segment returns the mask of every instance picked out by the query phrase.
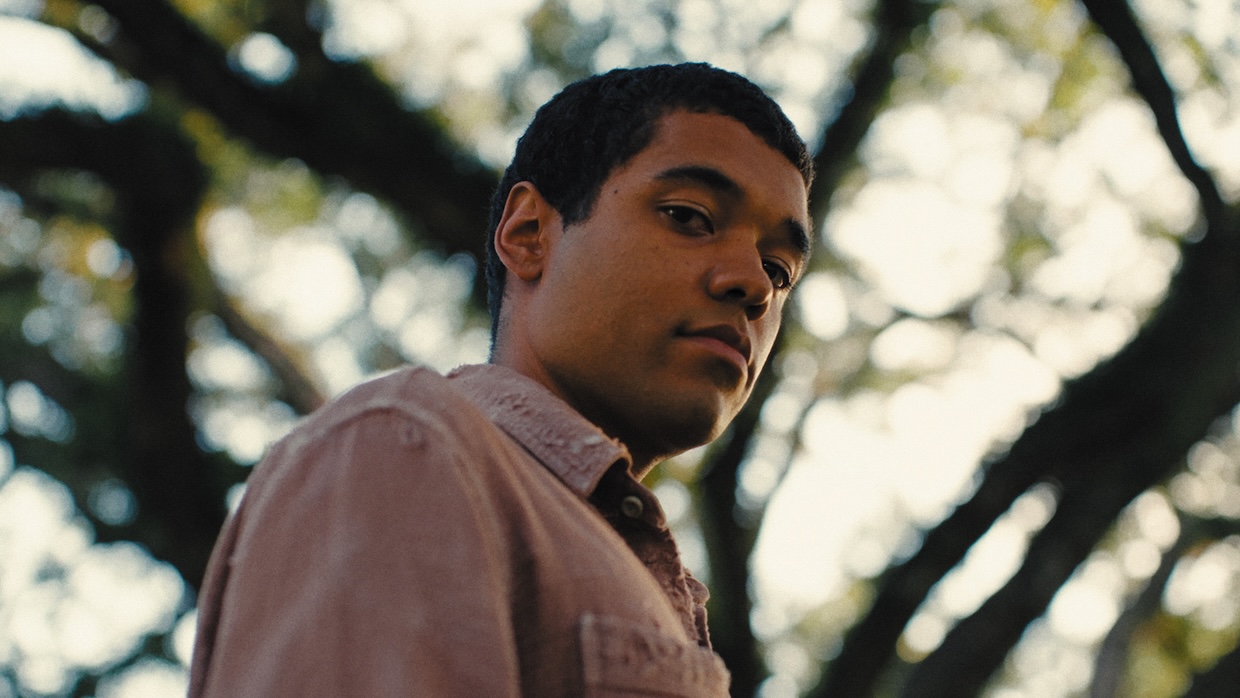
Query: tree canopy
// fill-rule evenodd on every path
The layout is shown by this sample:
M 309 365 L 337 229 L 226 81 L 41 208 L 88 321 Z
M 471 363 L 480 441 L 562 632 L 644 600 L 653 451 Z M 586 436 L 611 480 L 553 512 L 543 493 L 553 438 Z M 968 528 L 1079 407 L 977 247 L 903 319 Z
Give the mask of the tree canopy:
M 711 585 L 711 632 L 740 696 L 1225 696 L 1240 682 L 1240 204 L 1240 14 L 1224 0 L 878 0 L 842 3 L 831 0 L 535 0 L 448 9 L 397 0 L 7 0 L 0 13 L 0 109 L 0 694 L 121 696 L 183 691 L 195 591 L 221 524 L 263 449 L 302 416 L 364 377 L 413 361 L 441 369 L 486 358 L 488 329 L 478 271 L 490 192 L 532 110 L 571 79 L 614 66 L 701 59 L 749 75 L 782 103 L 812 147 L 818 172 L 810 202 L 821 243 L 752 401 L 718 442 L 663 464 L 649 480 L 666 505 L 691 567 Z M 60 55 L 78 83 L 20 74 L 42 55 Z

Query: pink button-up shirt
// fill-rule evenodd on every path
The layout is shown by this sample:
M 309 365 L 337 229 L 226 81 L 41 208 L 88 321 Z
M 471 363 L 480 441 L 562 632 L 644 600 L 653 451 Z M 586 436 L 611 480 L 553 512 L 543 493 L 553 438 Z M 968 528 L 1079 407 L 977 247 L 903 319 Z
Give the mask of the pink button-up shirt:
M 537 383 L 497 365 L 460 368 L 445 378 L 424 369 L 406 369 L 361 385 L 310 417 L 274 447 L 251 476 L 245 497 L 219 538 L 202 588 L 190 697 L 297 696 L 724 696 L 729 678 L 706 633 L 705 586 L 687 574 L 654 495 L 634 478 L 626 450 Z

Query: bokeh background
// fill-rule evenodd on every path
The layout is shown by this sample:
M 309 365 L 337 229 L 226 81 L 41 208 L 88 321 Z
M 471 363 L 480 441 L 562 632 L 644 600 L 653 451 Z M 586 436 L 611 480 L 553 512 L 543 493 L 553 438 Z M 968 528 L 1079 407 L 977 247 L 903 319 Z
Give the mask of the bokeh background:
M 811 271 L 797 288 L 782 340 L 751 404 L 721 441 L 668 462 L 651 476 L 694 572 L 712 585 L 711 628 L 740 696 L 990 696 L 994 698 L 1235 696 L 1240 676 L 1240 164 L 1240 3 L 1230 0 L 541 0 L 0 0 L 0 696 L 183 696 L 195 622 L 195 591 L 217 530 L 265 448 L 307 412 L 367 377 L 409 362 L 441 369 L 485 360 L 488 340 L 478 269 L 488 196 L 533 110 L 571 79 L 614 67 L 698 59 L 746 74 L 779 100 L 815 153 L 820 175 L 811 196 L 819 243 Z

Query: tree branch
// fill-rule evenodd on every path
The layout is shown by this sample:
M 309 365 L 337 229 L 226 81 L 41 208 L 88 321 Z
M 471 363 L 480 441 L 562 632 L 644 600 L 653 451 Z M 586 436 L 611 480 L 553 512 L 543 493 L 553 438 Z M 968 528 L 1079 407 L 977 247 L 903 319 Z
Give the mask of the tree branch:
M 1172 89 L 1147 39 L 1137 23 L 1127 0 L 1081 0 L 1091 18 L 1117 48 L 1130 73 L 1133 88 L 1145 101 L 1154 115 L 1158 131 L 1174 160 L 1184 175 L 1197 191 L 1205 217 L 1211 226 L 1217 230 L 1227 229 L 1221 220 L 1225 212 L 1225 205 L 1216 184 L 1210 174 L 1196 162 L 1185 140 L 1179 125 L 1175 99 Z
M 1161 607 L 1162 596 L 1172 573 L 1184 552 L 1195 543 L 1195 539 L 1182 534 L 1174 545 L 1163 554 L 1158 567 L 1141 591 L 1123 611 L 1100 645 L 1094 664 L 1094 673 L 1089 694 L 1089 698 L 1115 698 L 1118 694 L 1125 672 L 1132 635 L 1138 626 Z
M 971 617 L 955 628 L 938 650 L 918 666 L 907 685 L 909 696 L 962 696 L 979 689 L 1015 643 L 1026 624 L 1043 611 L 1051 596 L 1100 538 L 1113 518 L 1134 496 L 1163 478 L 1216 418 L 1240 400 L 1240 277 L 1240 250 L 1235 212 L 1223 208 L 1207 217 L 1208 231 L 1203 241 L 1185 247 L 1183 264 L 1172 283 L 1167 299 L 1135 339 L 1110 361 L 1065 387 L 1061 400 L 1022 435 L 1005 456 L 988 467 L 978 492 L 927 535 L 918 553 L 886 574 L 870 613 L 850 632 L 840 654 L 813 695 L 841 698 L 866 695 L 891 657 L 898 636 L 926 595 L 1020 494 L 1041 479 L 1056 478 L 1064 481 L 1064 498 L 1054 518 L 1032 544 L 1023 567 L 1012 580 Z M 1168 89 L 1161 98 L 1156 90 L 1147 94 L 1158 114 L 1175 113 Z M 1209 191 L 1217 191 L 1207 173 L 1198 172 L 1208 180 L 1202 206 L 1210 205 Z M 1126 34 L 1117 34 L 1112 40 L 1125 41 Z
M 907 0 L 879 0 L 874 11 L 874 36 L 851 85 L 851 93 L 835 117 L 824 130 L 821 144 L 814 158 L 816 173 L 814 185 L 810 194 L 810 219 L 817 221 L 825 217 L 832 197 L 844 176 L 856 163 L 856 152 L 878 113 L 885 103 L 895 75 L 894 66 L 896 59 L 910 47 L 914 30 L 926 23 L 940 3 L 935 1 Z
M 281 388 L 280 395 L 298 415 L 306 415 L 321 407 L 328 398 L 309 377 L 305 368 L 287 348 L 261 328 L 249 320 L 241 309 L 225 294 L 217 288 L 213 305 L 216 315 L 220 318 L 228 332 L 263 360 L 275 376 Z
M 305 41 L 305 35 L 289 38 L 297 50 L 298 70 L 281 85 L 261 85 L 231 69 L 226 51 L 164 0 L 135 3 L 128 0 L 99 0 L 98 4 L 119 20 L 121 34 L 105 47 L 80 36 L 95 51 L 154 87 L 171 87 L 184 98 L 207 109 L 229 129 L 271 156 L 298 158 L 320 173 L 340 176 L 358 188 L 384 198 L 413 221 L 431 244 L 446 252 L 481 253 L 490 196 L 499 178 L 447 138 L 430 114 L 410 111 L 398 102 L 392 89 L 363 64 L 333 62 L 322 51 L 321 44 Z
M 185 330 L 191 295 L 187 267 L 195 249 L 189 232 L 207 181 L 192 144 L 176 129 L 151 116 L 141 115 L 115 123 L 106 123 L 97 118 L 52 111 L 36 117 L 0 123 L 0 179 L 21 180 L 42 169 L 80 169 L 96 173 L 110 185 L 118 198 L 116 238 L 131 253 L 135 266 L 133 334 L 120 384 L 126 392 L 125 410 L 110 414 L 115 432 L 125 434 L 126 450 L 114 466 L 136 496 L 139 509 L 132 533 L 156 556 L 173 564 L 190 585 L 197 587 L 224 516 L 223 498 L 228 486 L 240 478 L 240 473 L 216 466 L 196 447 L 195 430 L 186 409 L 192 389 L 185 368 L 187 341 Z
M 1145 38 L 1124 1 L 1081 0 L 1100 27 L 1116 45 L 1133 75 L 1134 86 L 1154 113 L 1162 136 L 1176 161 L 1199 192 L 1208 233 L 1201 242 L 1185 246 L 1182 265 L 1163 304 L 1134 341 L 1112 359 L 1067 388 L 1060 406 L 1052 412 L 1070 433 L 1072 425 L 1091 424 L 1087 439 L 1067 460 L 1050 460 L 1053 475 L 1064 481 L 1064 500 L 1046 527 L 1034 538 L 1022 567 L 1004 587 L 949 633 L 943 644 L 913 671 L 905 696 L 957 696 L 981 689 L 1028 624 L 1043 612 L 1055 592 L 1103 536 L 1115 517 L 1136 495 L 1170 475 L 1188 448 L 1205 434 L 1211 422 L 1233 409 L 1240 395 L 1240 217 L 1223 203 L 1212 177 L 1192 159 L 1178 127 L 1173 94 Z
M 1217 540 L 1237 532 L 1240 524 L 1233 520 L 1221 518 L 1202 519 L 1194 516 L 1180 515 L 1181 532 L 1175 543 L 1163 554 L 1158 568 L 1139 593 L 1125 609 L 1102 642 L 1095 663 L 1094 677 L 1090 689 L 1089 698 L 1113 698 L 1118 695 L 1126 668 L 1131 637 L 1138 626 L 1161 608 L 1162 598 L 1171 575 L 1184 554 L 1207 540 Z

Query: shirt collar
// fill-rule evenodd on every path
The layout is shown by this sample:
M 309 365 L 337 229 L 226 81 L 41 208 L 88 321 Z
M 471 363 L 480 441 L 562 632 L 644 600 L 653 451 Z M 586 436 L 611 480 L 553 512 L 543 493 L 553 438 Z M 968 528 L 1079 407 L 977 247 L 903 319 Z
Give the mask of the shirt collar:
M 481 409 L 492 422 L 519 443 L 572 490 L 583 497 L 590 497 L 605 471 L 621 460 L 626 470 L 631 467 L 631 457 L 623 445 L 607 436 L 570 406 L 536 381 L 505 367 L 487 364 L 464 366 L 456 369 L 446 376 L 462 394 Z

